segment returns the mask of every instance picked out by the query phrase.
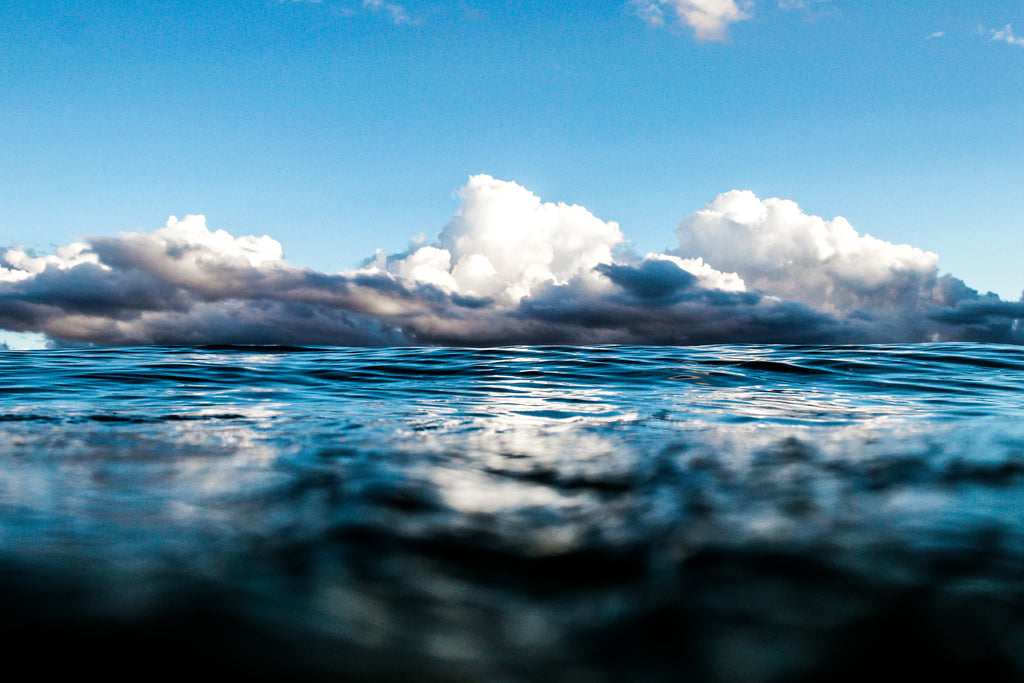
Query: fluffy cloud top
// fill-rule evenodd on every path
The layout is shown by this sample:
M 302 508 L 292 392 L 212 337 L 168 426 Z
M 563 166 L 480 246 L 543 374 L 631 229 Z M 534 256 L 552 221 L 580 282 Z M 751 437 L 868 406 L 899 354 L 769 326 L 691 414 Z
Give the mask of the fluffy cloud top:
M 98 256 L 89 249 L 88 245 L 81 243 L 74 243 L 67 246 L 58 248 L 56 255 L 46 255 L 38 257 L 30 255 L 22 248 L 14 248 L 6 250 L 0 262 L 0 282 L 14 282 L 31 278 L 41 273 L 49 267 L 61 270 L 67 270 L 81 264 L 88 263 L 98 264 Z
M 845 219 L 838 217 L 830 221 L 804 214 L 795 202 L 778 199 L 761 200 L 749 191 L 733 191 L 721 195 L 679 225 L 680 255 L 691 257 L 702 256 L 717 267 L 736 272 L 750 286 L 777 296 L 802 302 L 829 313 L 849 312 L 860 308 L 869 309 L 915 303 L 929 298 L 938 278 L 937 255 L 906 245 L 896 245 L 865 235 L 859 235 Z
M 698 40 L 720 41 L 725 39 L 727 29 L 730 24 L 751 18 L 749 12 L 750 3 L 743 3 L 742 7 L 733 0 L 632 0 L 631 5 L 633 11 L 655 27 L 666 24 L 666 14 L 675 15 L 674 24 L 688 26 L 694 30 L 695 36 Z
M 582 207 L 544 202 L 520 185 L 482 175 L 472 177 L 460 192 L 461 208 L 433 242 L 394 256 L 380 255 L 358 270 L 329 275 L 288 264 L 276 240 L 209 230 L 202 215 L 173 219 L 156 232 L 89 238 L 42 257 L 14 247 L 0 256 L 0 330 L 44 333 L 57 343 L 134 344 L 195 344 L 212 343 L 358 345 L 430 344 L 633 343 L 677 344 L 741 342 L 839 343 L 938 340 L 977 340 L 1024 343 L 1024 304 L 979 294 L 955 277 L 939 274 L 936 255 L 858 234 L 842 217 L 829 220 L 804 214 L 795 203 L 736 191 L 725 193 L 679 223 L 680 248 L 674 253 L 627 257 L 614 252 L 624 238 L 617 224 L 601 220 Z
M 492 299 L 502 304 L 515 304 L 545 284 L 563 285 L 577 277 L 589 281 L 592 287 L 600 287 L 593 269 L 599 264 L 612 262 L 612 249 L 624 239 L 617 223 L 601 221 L 583 207 L 546 203 L 521 186 L 484 175 L 472 176 L 459 193 L 462 200 L 461 210 L 439 235 L 438 246 L 424 246 L 407 255 L 390 259 L 386 266 L 388 270 L 411 280 L 433 284 L 451 292 Z

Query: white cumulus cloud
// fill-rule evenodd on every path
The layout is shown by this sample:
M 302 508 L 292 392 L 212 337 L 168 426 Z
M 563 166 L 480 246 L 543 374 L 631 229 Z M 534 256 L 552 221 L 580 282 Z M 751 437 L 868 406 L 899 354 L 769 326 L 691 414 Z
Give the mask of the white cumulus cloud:
M 98 258 L 85 243 L 78 242 L 58 248 L 56 255 L 33 256 L 21 247 L 8 249 L 3 255 L 2 262 L 7 265 L 0 265 L 0 282 L 12 282 L 27 279 L 39 274 L 48 268 L 55 268 L 61 270 L 67 270 L 84 263 L 98 264 Z
M 687 26 L 693 29 L 696 39 L 704 41 L 720 41 L 725 39 L 728 27 L 733 23 L 749 19 L 753 3 L 744 1 L 739 4 L 734 0 L 631 0 L 630 7 L 632 12 L 654 26 L 665 25 L 667 15 L 674 16 L 673 24 Z
M 805 303 L 823 311 L 832 313 L 897 305 L 929 296 L 938 276 L 937 255 L 906 245 L 897 245 L 866 235 L 859 235 L 843 217 L 826 220 L 803 212 L 795 202 L 774 198 L 762 200 L 749 191 L 732 191 L 718 196 L 704 208 L 682 221 L 677 231 L 680 241 L 679 255 L 686 257 L 702 257 L 713 267 L 735 272 L 751 287 L 770 294 Z
M 595 265 L 612 262 L 612 249 L 624 239 L 617 223 L 601 221 L 581 206 L 543 202 L 534 194 L 516 183 L 498 180 L 486 175 L 472 176 L 459 193 L 462 203 L 458 213 L 439 235 L 437 244 L 419 248 L 408 255 L 391 260 L 387 266 L 390 271 L 417 281 L 435 284 L 459 294 L 491 298 L 502 304 L 515 304 L 545 283 L 563 284 L 576 277 L 597 279 L 592 273 Z

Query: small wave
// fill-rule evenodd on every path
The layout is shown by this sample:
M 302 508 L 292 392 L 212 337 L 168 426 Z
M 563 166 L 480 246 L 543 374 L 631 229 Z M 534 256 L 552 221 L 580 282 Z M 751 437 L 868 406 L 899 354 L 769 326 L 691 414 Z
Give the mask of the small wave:
M 5 414 L 0 414 L 0 422 L 56 422 L 61 419 L 52 415 L 44 415 L 28 413 L 9 413 Z

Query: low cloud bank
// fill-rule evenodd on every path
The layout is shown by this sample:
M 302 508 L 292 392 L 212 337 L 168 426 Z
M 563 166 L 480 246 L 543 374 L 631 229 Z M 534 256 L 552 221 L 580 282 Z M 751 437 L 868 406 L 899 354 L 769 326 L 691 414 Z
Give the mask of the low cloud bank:
M 454 345 L 559 344 L 844 343 L 955 341 L 1024 342 L 1024 302 L 1010 302 L 974 290 L 953 276 L 938 272 L 937 255 L 859 234 L 844 218 L 829 220 L 804 214 L 794 202 L 735 191 L 724 193 L 678 224 L 679 247 L 666 254 L 626 255 L 619 225 L 599 219 L 583 207 L 545 202 L 519 185 L 482 175 L 472 177 L 460 191 L 461 208 L 434 241 L 394 255 L 380 253 L 356 270 L 326 274 L 287 263 L 280 244 L 269 236 L 235 237 L 222 230 L 210 231 L 203 216 L 172 217 L 159 231 L 88 238 L 41 257 L 13 247 L 0 255 L 0 328 L 18 332 L 42 332 L 57 344 L 86 343 L 105 345 L 166 344 Z

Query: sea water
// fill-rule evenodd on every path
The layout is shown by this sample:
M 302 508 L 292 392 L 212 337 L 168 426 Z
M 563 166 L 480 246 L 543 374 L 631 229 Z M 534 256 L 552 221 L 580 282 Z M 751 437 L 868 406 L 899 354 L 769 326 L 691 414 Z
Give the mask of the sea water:
M 1024 671 L 1024 348 L 992 345 L 937 344 L 882 346 L 529 347 L 481 349 L 192 347 L 0 352 L 0 648 L 9 667 L 24 661 L 36 675 L 93 673 L 134 679 L 155 673 L 219 679 L 491 681 L 762 681 L 934 679 L 1019 680 Z

